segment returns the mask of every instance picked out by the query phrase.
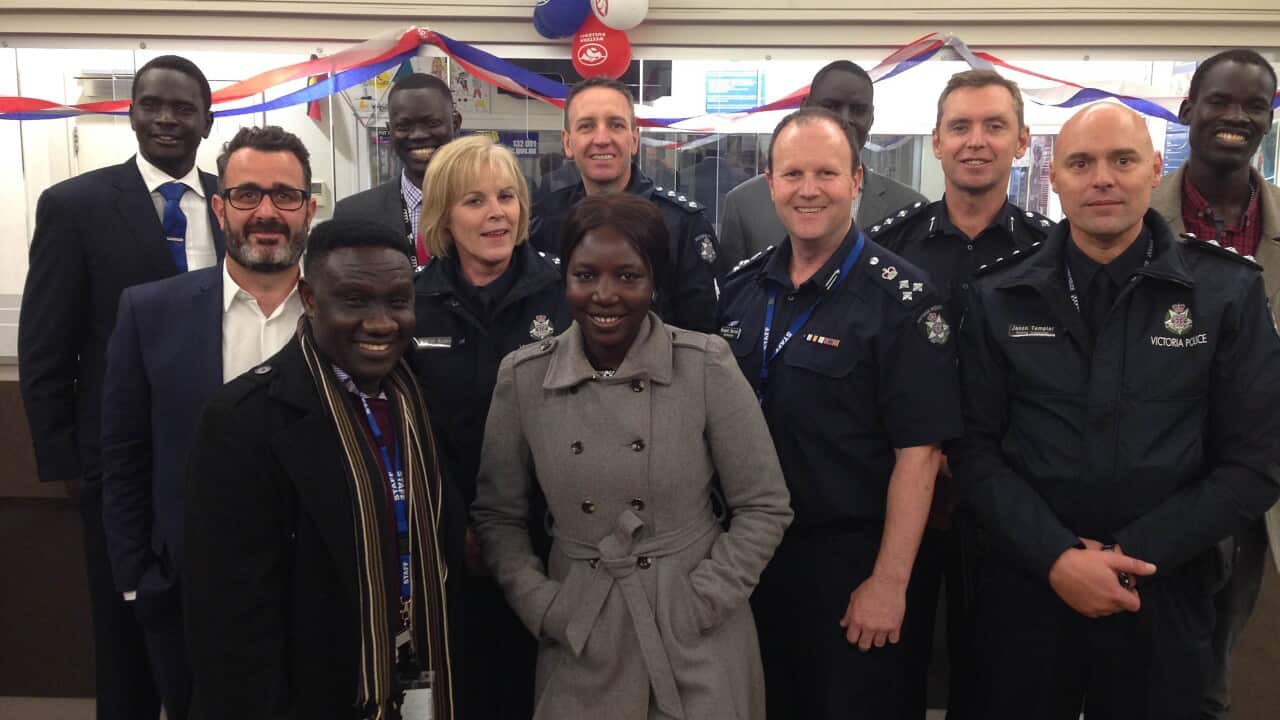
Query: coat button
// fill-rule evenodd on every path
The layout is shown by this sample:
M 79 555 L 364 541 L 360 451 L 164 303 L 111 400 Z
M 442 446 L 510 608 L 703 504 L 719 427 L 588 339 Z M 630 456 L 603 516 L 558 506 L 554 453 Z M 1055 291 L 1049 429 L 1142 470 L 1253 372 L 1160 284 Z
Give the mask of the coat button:
M 586 514 L 590 514 L 594 513 L 596 509 L 596 505 L 593 501 L 589 499 L 585 499 L 581 505 L 582 512 Z
M 645 384 L 643 380 L 637 379 L 632 381 L 631 388 L 634 392 L 638 393 L 643 392 L 645 388 Z
M 637 561 L 637 566 L 642 569 L 649 569 L 652 563 L 648 556 L 640 556 Z
M 599 558 L 594 558 L 589 560 L 589 565 L 592 569 L 596 569 L 598 566 L 600 561 Z
M 578 391 L 578 387 L 576 385 L 571 387 L 570 386 L 569 392 L 576 395 Z
M 645 444 L 643 440 L 636 440 L 631 443 L 630 447 L 634 451 L 639 452 L 644 450 Z
M 645 507 L 645 503 L 643 499 L 639 498 L 633 498 L 630 502 L 630 506 L 637 512 L 643 511 Z
M 573 454 L 577 455 L 583 453 L 583 443 L 576 441 L 571 444 L 570 449 Z

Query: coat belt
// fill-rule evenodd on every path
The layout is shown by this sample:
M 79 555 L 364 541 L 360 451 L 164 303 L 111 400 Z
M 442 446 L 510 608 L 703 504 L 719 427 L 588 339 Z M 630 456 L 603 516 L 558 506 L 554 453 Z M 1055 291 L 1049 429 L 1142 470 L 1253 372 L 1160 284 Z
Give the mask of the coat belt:
M 593 574 L 566 629 L 567 642 L 575 656 L 580 655 L 613 586 L 618 586 L 631 618 L 658 707 L 664 714 L 676 718 L 685 717 L 668 655 L 656 622 L 655 614 L 636 572 L 639 557 L 660 557 L 678 553 L 718 527 L 709 506 L 696 520 L 679 529 L 638 540 L 638 536 L 645 525 L 642 519 L 631 510 L 624 511 L 619 517 L 613 532 L 594 544 L 557 535 L 562 553 L 573 560 L 593 561 Z

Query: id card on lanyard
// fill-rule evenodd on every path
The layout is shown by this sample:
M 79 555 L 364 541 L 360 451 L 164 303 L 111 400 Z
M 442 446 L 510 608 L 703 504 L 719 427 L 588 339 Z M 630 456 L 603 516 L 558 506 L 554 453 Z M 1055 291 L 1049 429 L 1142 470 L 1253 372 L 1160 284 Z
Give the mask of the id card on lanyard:
M 770 353 L 770 340 L 775 312 L 778 289 L 772 288 L 768 293 L 762 336 L 762 362 L 760 376 L 760 383 L 757 395 L 761 404 L 765 403 L 770 366 L 781 354 L 792 338 L 802 330 L 827 295 L 821 295 L 808 307 L 794 318 L 775 348 Z M 828 293 L 834 293 L 845 281 L 862 252 L 866 241 L 864 236 L 860 230 L 855 243 L 838 270 L 834 280 L 828 279 Z

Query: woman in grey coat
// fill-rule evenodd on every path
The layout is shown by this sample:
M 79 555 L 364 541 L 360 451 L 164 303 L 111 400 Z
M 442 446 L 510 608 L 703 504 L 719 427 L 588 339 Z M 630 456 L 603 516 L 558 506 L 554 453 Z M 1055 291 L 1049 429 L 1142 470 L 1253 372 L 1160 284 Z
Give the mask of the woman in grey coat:
M 754 395 L 723 339 L 668 326 L 649 310 L 658 271 L 666 266 L 667 232 L 652 204 L 624 193 L 583 199 L 566 220 L 563 259 L 567 298 L 575 322 L 561 335 L 513 352 L 501 364 L 486 428 L 473 519 L 486 561 L 518 616 L 539 639 L 535 717 L 559 720 L 756 719 L 765 717 L 763 674 L 748 597 L 792 518 L 789 499 L 772 441 Z M 546 497 L 555 527 L 548 567 L 533 551 L 526 522 L 531 497 L 539 488 Z M 729 518 L 727 531 L 717 520 L 712 499 L 718 482 Z

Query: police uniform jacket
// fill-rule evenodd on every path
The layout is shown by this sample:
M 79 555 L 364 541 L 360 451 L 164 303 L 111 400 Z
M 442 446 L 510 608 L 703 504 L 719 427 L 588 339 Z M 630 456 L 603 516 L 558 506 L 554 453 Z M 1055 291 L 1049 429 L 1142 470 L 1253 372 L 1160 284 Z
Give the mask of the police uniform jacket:
M 1260 515 L 1280 495 L 1276 466 L 1280 433 L 1280 341 L 1269 316 L 1261 274 L 1256 264 L 1207 243 L 1176 237 L 1156 212 L 1145 216 L 1149 258 L 1118 291 L 1116 302 L 1094 339 L 1070 296 L 1064 260 L 1071 226 L 1060 222 L 1036 252 L 1019 254 L 982 276 L 972 288 L 960 342 L 961 375 L 965 396 L 966 438 L 951 451 L 951 464 L 960 480 L 973 485 L 973 503 L 981 520 L 995 533 L 995 550 L 1010 553 L 1031 573 L 1044 578 L 1060 554 L 1083 538 L 1120 544 L 1127 554 L 1157 564 L 1160 574 L 1193 571 L 1200 563 L 1187 564 Z
M 728 340 L 745 376 L 764 398 L 763 406 L 791 494 L 796 516 L 795 529 L 846 528 L 883 521 L 889 480 L 895 461 L 894 449 L 941 443 L 961 435 L 959 396 L 956 378 L 953 331 L 946 309 L 919 269 L 869 239 L 844 283 L 838 283 L 841 265 L 854 247 L 859 231 L 855 224 L 831 260 L 798 288 L 793 287 L 789 274 L 791 240 L 742 263 L 729 277 L 721 302 L 720 334 Z M 806 324 L 794 335 L 770 366 L 767 384 L 762 379 L 763 334 L 769 293 L 776 294 L 776 316 L 769 335 L 772 354 L 794 319 L 817 300 L 821 301 Z
M 265 363 L 218 388 L 207 403 L 192 451 L 186 498 L 183 610 L 195 687 L 191 713 L 192 720 L 329 718 L 359 720 L 365 717 L 355 706 L 360 658 L 360 603 L 352 506 L 341 443 L 332 418 L 321 401 L 296 338 Z M 456 607 L 465 512 L 448 482 L 444 484 L 440 524 L 441 546 L 450 569 L 449 604 Z
M 587 360 L 577 324 L 556 338 L 518 350 L 502 362 L 487 427 L 473 518 L 487 563 L 526 627 L 540 638 L 534 718 L 631 720 L 681 718 L 689 720 L 763 719 L 765 710 L 763 676 L 755 627 L 747 600 L 791 518 L 787 491 L 767 429 L 751 391 L 723 340 L 668 326 L 651 312 L 615 375 L 599 378 Z M 540 485 L 555 519 L 555 540 L 547 566 L 532 551 L 525 522 L 530 494 Z M 711 495 L 716 477 L 733 520 L 725 531 L 712 512 Z
M 958 322 L 962 314 L 961 303 L 973 276 L 981 266 L 992 264 L 1012 255 L 1013 251 L 1030 249 L 1033 244 L 1045 239 L 1054 222 L 1034 212 L 1024 211 L 1007 201 L 992 223 L 975 237 L 970 238 L 949 220 L 945 199 L 932 203 L 917 202 L 896 211 L 872 224 L 866 231 L 868 237 L 924 270 L 931 284 L 944 299 L 950 311 L 950 316 Z
M 729 269 L 722 264 L 714 228 L 699 204 L 674 190 L 656 186 L 631 163 L 629 184 L 624 191 L 652 201 L 660 210 L 669 234 L 669 258 L 664 280 L 658 289 L 655 309 L 667 323 L 683 328 L 705 332 L 714 331 L 717 296 L 716 278 Z M 562 225 L 571 207 L 586 195 L 584 185 L 580 180 L 576 185 L 551 192 L 533 206 L 529 240 L 535 248 L 549 254 L 561 254 Z
M 456 257 L 432 258 L 415 278 L 416 308 L 415 350 L 410 361 L 420 381 L 434 425 L 444 446 L 447 469 L 465 504 L 474 500 L 476 474 L 484 428 L 499 364 L 504 356 L 521 346 L 547 339 L 568 327 L 570 320 L 557 258 L 541 254 L 527 242 L 514 248 L 509 287 L 488 313 L 481 307 L 461 276 Z

